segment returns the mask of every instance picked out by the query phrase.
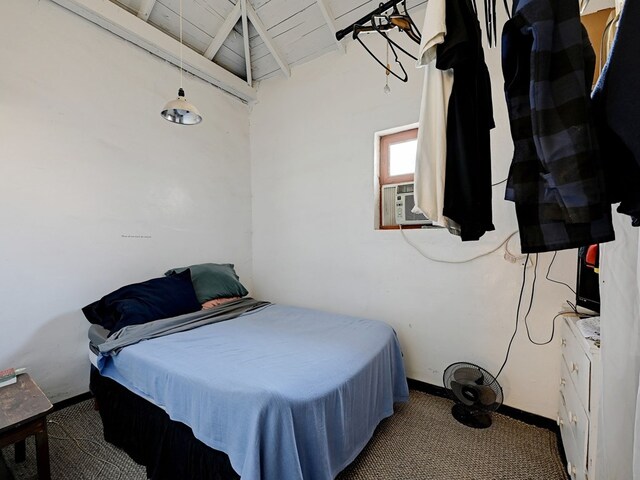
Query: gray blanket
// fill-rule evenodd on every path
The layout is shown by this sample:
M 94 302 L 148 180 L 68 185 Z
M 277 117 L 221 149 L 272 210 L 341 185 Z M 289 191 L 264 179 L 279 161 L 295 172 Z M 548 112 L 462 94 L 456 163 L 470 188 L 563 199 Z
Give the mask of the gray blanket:
M 252 298 L 245 298 L 229 302 L 214 308 L 195 312 L 175 317 L 158 320 L 143 324 L 124 327 L 106 340 L 97 346 L 102 355 L 116 355 L 122 348 L 142 341 L 192 329 L 205 325 L 219 322 L 235 318 L 243 314 L 272 305 L 268 302 L 258 301 Z

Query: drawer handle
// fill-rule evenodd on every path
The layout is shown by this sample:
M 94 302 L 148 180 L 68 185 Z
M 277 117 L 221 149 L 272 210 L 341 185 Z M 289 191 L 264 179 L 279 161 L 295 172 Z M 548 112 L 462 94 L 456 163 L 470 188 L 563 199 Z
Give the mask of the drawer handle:
M 562 378 L 561 378 L 560 382 L 560 386 L 562 387 L 566 385 L 566 379 Z
M 573 362 L 572 361 L 571 370 L 573 372 L 578 373 L 579 371 L 579 367 L 577 363 Z
M 562 337 L 561 342 L 562 347 L 565 347 L 567 344 L 567 342 L 565 338 L 563 338 Z
M 557 418 L 556 422 L 559 427 L 560 425 L 560 427 L 564 426 L 564 422 L 562 418 L 558 415 Z
M 575 477 L 576 473 L 576 468 L 574 464 L 573 466 L 571 462 L 568 462 L 567 466 L 567 470 L 568 474 L 572 477 Z

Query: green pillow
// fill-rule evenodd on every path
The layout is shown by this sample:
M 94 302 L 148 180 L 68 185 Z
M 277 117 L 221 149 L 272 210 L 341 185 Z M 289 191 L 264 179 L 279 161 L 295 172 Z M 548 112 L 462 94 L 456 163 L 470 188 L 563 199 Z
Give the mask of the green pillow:
M 188 269 L 190 270 L 191 280 L 198 300 L 201 304 L 207 301 L 220 298 L 233 297 L 241 297 L 246 296 L 248 292 L 245 287 L 241 284 L 232 264 L 222 264 L 206 263 L 185 267 L 169 269 L 165 274 L 167 276 L 178 274 Z

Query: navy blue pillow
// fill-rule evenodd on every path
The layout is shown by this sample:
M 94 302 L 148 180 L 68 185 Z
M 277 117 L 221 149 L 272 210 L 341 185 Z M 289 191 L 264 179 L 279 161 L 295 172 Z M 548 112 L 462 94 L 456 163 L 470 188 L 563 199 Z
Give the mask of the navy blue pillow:
M 157 278 L 140 283 L 125 286 L 105 296 L 98 301 L 86 306 L 82 310 L 86 318 L 92 323 L 101 325 L 112 333 L 126 326 L 146 323 L 155 320 L 172 317 L 201 310 L 201 305 L 196 296 L 191 280 L 190 272 L 187 270 L 178 274 L 167 277 Z

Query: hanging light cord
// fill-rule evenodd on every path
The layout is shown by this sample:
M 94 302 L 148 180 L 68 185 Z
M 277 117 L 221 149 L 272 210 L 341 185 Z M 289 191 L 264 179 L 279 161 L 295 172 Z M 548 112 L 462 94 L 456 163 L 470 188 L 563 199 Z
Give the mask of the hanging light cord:
M 182 20 L 183 10 L 182 6 L 183 4 L 182 0 L 180 0 L 179 4 L 180 30 L 180 89 L 184 88 L 183 87 L 183 37 Z

